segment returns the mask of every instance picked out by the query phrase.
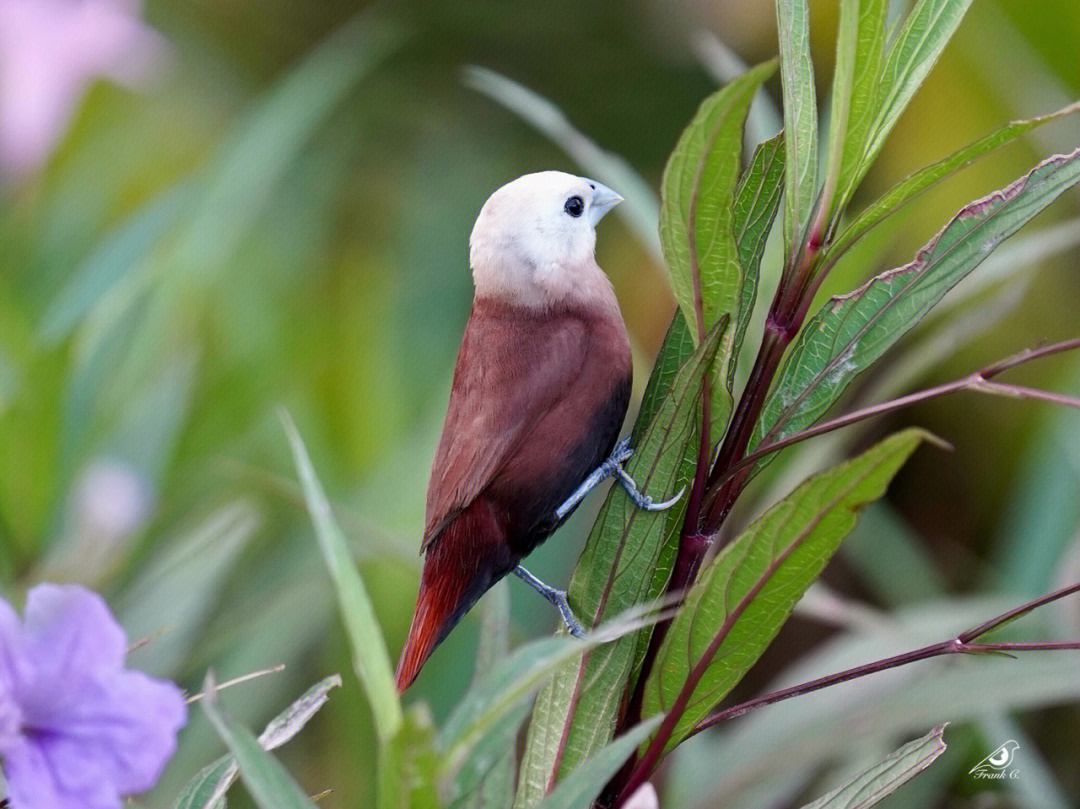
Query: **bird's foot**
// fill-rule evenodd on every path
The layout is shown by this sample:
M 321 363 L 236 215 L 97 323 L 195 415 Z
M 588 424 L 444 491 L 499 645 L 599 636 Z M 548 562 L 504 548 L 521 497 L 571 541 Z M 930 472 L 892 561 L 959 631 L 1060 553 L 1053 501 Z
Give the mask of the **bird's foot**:
M 679 501 L 686 489 L 682 489 L 672 498 L 665 501 L 657 502 L 640 491 L 636 483 L 623 467 L 623 463 L 631 458 L 634 452 L 629 443 L 629 438 L 622 438 L 615 445 L 609 457 L 598 466 L 567 499 L 556 510 L 556 518 L 561 522 L 572 512 L 591 490 L 609 477 L 616 477 L 636 506 L 641 509 L 651 511 L 661 511 L 669 508 Z
M 585 631 L 579 622 L 575 618 L 568 602 L 566 592 L 547 585 L 520 565 L 515 568 L 514 573 L 523 581 L 535 590 L 558 609 L 561 618 L 568 632 L 576 638 L 585 638 Z
M 634 451 L 629 445 L 629 438 L 623 438 L 616 445 L 611 455 L 601 467 L 608 471 L 608 475 L 615 475 L 630 498 L 638 508 L 650 511 L 662 511 L 670 508 L 680 500 L 685 491 L 685 487 L 668 500 L 657 502 L 650 497 L 642 493 L 634 480 L 625 469 L 622 464 L 632 456 Z

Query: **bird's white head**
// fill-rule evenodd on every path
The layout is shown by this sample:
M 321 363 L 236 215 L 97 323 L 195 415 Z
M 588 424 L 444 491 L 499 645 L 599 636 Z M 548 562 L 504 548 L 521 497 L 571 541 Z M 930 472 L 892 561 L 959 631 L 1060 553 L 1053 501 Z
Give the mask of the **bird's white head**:
M 533 308 L 542 308 L 575 301 L 584 304 L 614 301 L 610 283 L 594 261 L 595 226 L 604 215 L 622 200 L 621 196 L 598 182 L 558 171 L 544 171 L 523 176 L 497 189 L 483 206 L 470 236 L 470 261 L 477 294 Z

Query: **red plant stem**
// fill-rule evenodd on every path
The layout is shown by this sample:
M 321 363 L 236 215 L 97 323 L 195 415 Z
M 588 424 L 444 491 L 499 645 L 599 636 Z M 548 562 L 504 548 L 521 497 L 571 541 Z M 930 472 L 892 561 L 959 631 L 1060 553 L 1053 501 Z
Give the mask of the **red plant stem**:
M 695 726 L 690 736 L 722 722 L 740 716 L 761 707 L 820 690 L 841 683 L 930 658 L 952 654 L 972 654 L 998 652 L 1080 650 L 1080 641 L 1040 641 L 976 643 L 976 639 L 1014 619 L 1031 612 L 1040 607 L 1080 591 L 1080 582 L 1040 597 L 989 620 L 952 638 L 825 676 L 767 694 L 714 713 Z M 664 745 L 656 745 L 656 739 L 626 780 L 614 806 L 620 806 L 651 775 Z M 673 705 L 663 723 L 674 725 L 674 720 L 668 719 L 677 713 L 678 705 Z M 656 755 L 648 754 L 657 747 Z
M 715 480 L 723 470 L 740 459 L 745 450 L 785 350 L 801 326 L 814 293 L 822 279 L 814 277 L 815 263 L 820 255 L 826 205 L 822 207 L 820 201 L 810 233 L 802 249 L 788 265 L 778 286 L 765 325 L 762 341 L 746 386 L 736 406 L 715 463 L 710 470 L 708 452 L 701 453 L 671 576 L 666 591 L 669 595 L 684 592 L 694 580 L 711 543 L 710 538 L 730 508 L 730 504 L 718 506 Z M 635 686 L 616 726 L 617 733 L 640 721 L 644 687 L 665 637 L 670 622 L 661 622 L 654 627 Z M 623 782 L 641 769 L 634 754 L 610 783 L 600 803 L 605 804 L 607 796 L 626 794 Z M 702 448 L 710 448 L 707 423 L 702 432 Z M 705 522 L 706 530 L 702 531 L 701 511 L 703 506 L 708 512 Z M 729 497 L 733 504 L 736 491 Z
M 1080 641 L 973 643 L 977 638 L 1016 618 L 1031 612 L 1040 607 L 1080 591 L 1080 582 L 1037 598 L 962 633 L 954 638 L 866 664 L 763 695 L 712 714 L 694 728 L 692 735 L 722 722 L 745 714 L 758 708 L 823 689 L 830 686 L 925 659 L 946 654 L 1000 652 L 1070 650 L 1080 650 Z
M 908 407 L 918 403 L 965 390 L 1047 401 L 1080 409 L 1080 398 L 1024 387 L 988 381 L 1006 370 L 1026 362 L 1046 356 L 1080 348 L 1080 337 L 1049 345 L 1026 350 L 985 368 L 955 380 L 847 413 L 759 447 L 728 468 L 718 480 L 721 484 L 768 455 L 805 440 L 828 433 L 861 421 Z
M 689 735 L 694 735 L 724 721 L 741 716 L 758 708 L 777 703 L 793 697 L 805 695 L 834 685 L 912 663 L 921 660 L 949 654 L 969 654 L 995 652 L 1030 651 L 1080 650 L 1080 641 L 1037 642 L 966 643 L 954 639 L 934 644 L 820 678 L 764 695 L 713 714 L 697 725 Z

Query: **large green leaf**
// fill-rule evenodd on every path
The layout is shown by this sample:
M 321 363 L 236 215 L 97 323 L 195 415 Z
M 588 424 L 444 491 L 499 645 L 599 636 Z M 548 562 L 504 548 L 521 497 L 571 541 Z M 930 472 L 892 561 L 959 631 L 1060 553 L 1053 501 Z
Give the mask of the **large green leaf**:
M 964 207 L 908 265 L 882 273 L 854 292 L 831 299 L 803 329 L 784 364 L 754 431 L 752 446 L 797 432 L 821 418 L 855 376 L 868 367 L 920 320 L 952 288 L 985 259 L 1004 239 L 1013 234 L 1080 178 L 1080 149 L 1069 154 L 1052 157 L 1012 184 Z
M 541 803 L 539 809 L 577 809 L 591 805 L 606 784 L 616 773 L 633 752 L 656 728 L 663 716 L 657 716 L 643 721 L 614 740 L 598 753 L 567 776 Z
M 743 126 L 754 94 L 775 69 L 774 61 L 751 69 L 705 100 L 681 137 L 665 167 L 660 218 L 660 237 L 674 293 L 695 340 L 710 330 L 726 314 L 733 323 L 739 314 L 743 287 L 743 273 L 734 231 L 734 197 L 739 178 Z M 735 331 L 728 331 L 723 351 L 725 375 Z
M 645 688 L 643 715 L 674 711 L 681 696 L 684 704 L 681 714 L 672 713 L 668 721 L 674 725 L 666 748 L 679 744 L 742 678 L 784 624 L 798 600 L 823 569 L 854 526 L 860 509 L 883 494 L 892 478 L 926 434 L 918 430 L 906 430 L 887 439 L 856 458 L 810 478 L 753 523 L 742 535 L 721 551 L 701 575 L 668 632 Z
M 875 805 L 925 769 L 947 749 L 943 739 L 945 725 L 940 725 L 924 736 L 905 745 L 883 760 L 862 772 L 846 783 L 803 808 L 808 809 L 866 809 Z
M 841 0 L 841 19 L 837 47 L 837 62 L 834 79 L 827 178 L 826 182 L 834 184 L 833 211 L 843 210 L 851 190 L 847 185 L 862 160 L 866 136 L 874 115 L 885 40 L 885 23 L 889 0 Z
M 333 583 L 351 646 L 354 669 L 366 692 L 380 740 L 385 743 L 395 735 L 402 723 L 402 709 L 383 635 L 362 579 L 350 553 L 343 534 L 337 524 L 297 428 L 288 415 L 283 413 L 282 420 L 289 440 L 319 544 Z
M 912 174 L 896 185 L 859 215 L 842 233 L 830 248 L 830 255 L 839 255 L 876 225 L 921 193 L 977 159 L 1039 126 L 1080 111 L 1080 101 L 1053 113 L 1030 119 L 1011 122 L 988 134 L 939 161 Z
M 865 134 L 861 160 L 850 176 L 845 178 L 848 190 L 853 190 L 873 162 L 900 116 L 936 62 L 940 54 L 960 23 L 972 0 L 920 0 L 910 14 L 898 33 L 884 60 L 875 101 L 873 118 Z
M 774 221 L 782 194 L 784 163 L 784 142 L 782 132 L 758 145 L 736 191 L 734 206 L 734 232 L 743 271 L 743 282 L 732 348 L 732 359 L 728 366 L 727 388 L 733 390 L 738 357 L 752 313 L 757 294 L 760 265 L 766 242 Z
M 202 703 L 203 710 L 213 727 L 235 758 L 241 780 L 259 809 L 315 809 L 315 805 L 277 760 L 265 750 L 248 730 L 234 723 L 220 711 L 216 703 L 215 686 L 208 678 L 207 686 L 204 690 L 207 694 Z
M 796 247 L 807 229 L 817 196 L 818 128 L 815 81 L 809 46 L 809 13 L 807 0 L 777 0 L 776 4 L 783 93 L 784 121 L 784 135 L 786 146 L 784 244 L 789 251 Z
M 638 632 L 638 638 L 628 637 L 598 648 L 559 671 L 538 696 L 532 714 L 515 805 L 519 809 L 536 806 L 562 774 L 569 773 L 602 749 L 612 737 L 617 711 L 629 677 L 640 660 L 649 632 Z M 638 604 L 646 603 L 662 595 L 674 560 L 676 535 L 685 513 L 685 497 L 666 512 L 639 511 L 617 485 L 611 489 L 590 534 L 568 589 L 574 613 L 587 625 Z M 636 452 L 627 465 L 628 472 L 653 497 L 669 496 L 690 482 L 699 443 L 703 377 L 712 371 L 726 321 L 721 321 L 684 364 L 646 427 L 635 429 Z M 669 340 L 665 345 L 677 351 L 681 341 Z M 657 366 L 667 367 L 667 360 L 662 357 Z
M 658 354 L 643 395 L 636 422 L 632 443 L 636 446 L 640 439 L 640 432 L 651 423 L 652 419 L 670 394 L 675 381 L 681 368 L 694 352 L 695 346 L 687 322 L 680 309 L 676 309 Z

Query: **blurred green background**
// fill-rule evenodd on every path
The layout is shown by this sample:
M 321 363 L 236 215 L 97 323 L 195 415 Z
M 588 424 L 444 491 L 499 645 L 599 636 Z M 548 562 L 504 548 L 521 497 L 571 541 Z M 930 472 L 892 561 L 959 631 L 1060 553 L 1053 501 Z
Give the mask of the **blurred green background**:
M 725 69 L 701 35 L 709 31 L 750 64 L 775 54 L 772 0 L 511 3 L 494 0 L 299 3 L 286 0 L 150 0 L 117 6 L 140 28 L 153 65 L 118 81 L 84 67 L 38 160 L 0 154 L 0 580 L 10 600 L 38 580 L 80 581 L 103 592 L 133 638 L 151 637 L 132 663 L 196 690 L 210 666 L 222 680 L 283 662 L 286 670 L 231 689 L 224 705 L 257 728 L 312 682 L 338 670 L 347 683 L 281 757 L 303 785 L 333 808 L 372 805 L 374 761 L 370 716 L 355 683 L 329 585 L 300 497 L 276 407 L 295 417 L 364 571 L 393 654 L 400 648 L 412 611 L 426 480 L 471 295 L 465 244 L 476 211 L 496 185 L 546 167 L 588 172 L 530 124 L 463 81 L 464 65 L 486 66 L 543 95 L 601 148 L 622 156 L 654 189 L 677 135 Z M 829 458 L 901 424 L 920 423 L 955 444 L 955 453 L 922 450 L 901 474 L 886 503 L 871 510 L 843 554 L 747 682 L 755 689 L 801 665 L 808 673 L 929 638 L 1080 575 L 1080 416 L 1036 404 L 968 397 L 942 400 L 791 456 L 787 471 L 749 492 L 740 517 Z M 954 718 L 950 753 L 890 806 L 1073 806 L 1080 793 L 1080 676 L 1075 657 L 1027 661 L 963 661 L 955 678 L 932 665 L 794 709 L 818 720 L 799 733 L 777 712 L 687 745 L 668 775 L 662 806 L 795 806 L 900 737 Z M 1080 6 L 1073 0 L 980 0 L 900 124 L 856 201 L 856 209 L 908 173 L 1011 119 L 1049 112 L 1080 96 Z M 959 375 L 1033 342 L 1073 336 L 1080 326 L 1080 197 L 1073 191 L 1012 242 L 852 395 L 867 402 Z M 1013 179 L 1044 156 L 1077 146 L 1080 127 L 1071 118 L 1030 136 L 931 192 L 839 267 L 827 291 L 845 291 L 873 272 L 906 262 L 960 205 Z M 639 392 L 675 305 L 650 245 L 630 218 L 610 217 L 599 231 L 598 259 L 612 277 L 636 348 Z M 467 620 L 436 653 L 407 700 L 427 700 L 440 718 L 469 683 L 476 627 Z M 140 805 L 165 807 L 192 773 L 222 750 L 197 710 L 164 780 Z M 584 508 L 529 564 L 545 580 L 566 582 L 591 516 Z M 968 768 L 1008 737 L 1022 738 L 1021 782 L 987 788 L 964 777 Z M 833 1 L 811 2 L 818 86 L 829 87 L 837 11 Z M 1016 373 L 1017 380 L 1080 394 L 1080 362 L 1060 357 Z M 545 602 L 512 583 L 519 638 L 550 631 L 556 617 Z M 1075 604 L 1031 623 L 1037 633 L 1080 633 Z M 43 83 L 71 81 L 62 52 L 34 67 Z

